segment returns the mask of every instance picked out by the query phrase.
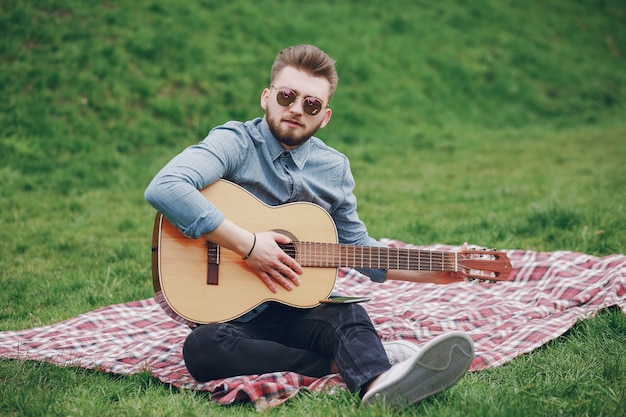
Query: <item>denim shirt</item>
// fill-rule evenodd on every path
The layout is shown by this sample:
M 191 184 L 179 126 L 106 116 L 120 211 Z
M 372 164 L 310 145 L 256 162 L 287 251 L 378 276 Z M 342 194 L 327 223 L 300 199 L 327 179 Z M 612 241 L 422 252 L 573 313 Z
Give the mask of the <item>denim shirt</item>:
M 337 228 L 339 243 L 367 246 L 382 246 L 379 242 L 368 235 L 367 230 L 356 211 L 357 202 L 353 190 L 355 185 L 347 157 L 314 137 L 295 149 L 286 151 L 272 134 L 264 117 L 245 122 L 230 122 L 212 129 L 203 141 L 186 149 L 171 160 L 154 178 L 145 191 L 145 199 L 185 235 L 191 238 L 197 238 L 216 229 L 226 217 L 197 191 L 221 179 L 229 180 L 245 188 L 266 204 L 272 206 L 301 201 L 315 203 L 327 211 L 331 216 Z M 386 271 L 375 269 L 358 269 L 376 283 L 385 281 Z

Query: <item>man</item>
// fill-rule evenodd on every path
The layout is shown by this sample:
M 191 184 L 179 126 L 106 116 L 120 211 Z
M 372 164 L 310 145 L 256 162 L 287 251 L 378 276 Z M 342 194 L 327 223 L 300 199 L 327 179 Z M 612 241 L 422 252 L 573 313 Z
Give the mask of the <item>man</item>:
M 269 205 L 278 205 L 296 201 L 308 201 L 319 205 L 329 213 L 336 224 L 340 243 L 368 246 L 380 246 L 379 242 L 369 236 L 356 211 L 356 199 L 353 193 L 354 182 L 347 158 L 312 135 L 330 122 L 332 113 L 329 104 L 338 82 L 334 61 L 322 51 L 312 45 L 298 45 L 281 50 L 272 67 L 269 86 L 262 91 L 260 103 L 265 117 L 245 122 L 229 122 L 213 129 L 203 141 L 186 149 L 167 164 L 156 176 L 146 190 L 145 198 L 188 237 L 205 239 L 238 253 L 269 291 L 276 292 L 279 286 L 297 292 L 303 270 L 296 260 L 285 253 L 278 245 L 291 242 L 287 236 L 271 231 L 254 234 L 232 222 L 197 191 L 223 179 L 239 184 Z M 441 391 L 454 384 L 468 369 L 474 354 L 473 342 L 465 333 L 455 332 L 441 336 L 420 349 L 406 341 L 382 344 L 364 308 L 357 304 L 324 305 L 308 309 L 299 309 L 276 303 L 267 303 L 236 320 L 199 326 L 186 339 L 183 350 L 186 365 L 193 378 L 204 381 L 245 374 L 288 371 L 316 377 L 339 372 L 351 391 L 360 393 L 365 404 L 381 401 L 388 405 L 406 406 Z M 359 269 L 374 281 L 381 282 L 390 279 L 424 282 L 449 283 L 461 279 L 454 273 Z

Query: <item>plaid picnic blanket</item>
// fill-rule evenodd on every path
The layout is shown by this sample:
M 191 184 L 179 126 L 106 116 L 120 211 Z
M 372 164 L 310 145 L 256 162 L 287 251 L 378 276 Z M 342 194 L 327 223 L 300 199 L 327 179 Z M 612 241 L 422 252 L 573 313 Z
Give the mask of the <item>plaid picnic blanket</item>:
M 579 320 L 593 316 L 601 309 L 617 305 L 626 313 L 626 255 L 613 255 L 601 258 L 579 253 L 562 251 L 547 253 L 517 250 L 506 251 L 513 265 L 508 281 L 494 284 L 462 283 L 448 285 L 414 284 L 403 282 L 374 283 L 353 270 L 340 270 L 336 290 L 344 294 L 372 296 L 372 301 L 364 304 L 383 340 L 404 339 L 423 344 L 442 333 L 453 330 L 462 330 L 468 333 L 475 343 L 476 355 L 470 369 L 474 371 L 501 365 L 562 335 Z M 280 404 L 304 388 L 314 392 L 346 387 L 338 374 L 318 379 L 287 372 L 258 375 L 249 375 L 202 383 L 195 382 L 185 368 L 181 352 L 182 343 L 190 330 L 164 313 L 154 298 L 104 307 L 57 324 L 25 330 L 0 332 L 0 357 L 51 362 L 63 366 L 74 366 L 119 374 L 130 374 L 146 371 L 165 383 L 181 388 L 210 391 L 212 400 L 225 404 L 251 400 L 259 410 Z M 455 248 L 444 245 L 420 246 L 419 249 L 450 250 Z M 415 247 L 402 242 L 384 239 L 385 244 L 396 247 Z

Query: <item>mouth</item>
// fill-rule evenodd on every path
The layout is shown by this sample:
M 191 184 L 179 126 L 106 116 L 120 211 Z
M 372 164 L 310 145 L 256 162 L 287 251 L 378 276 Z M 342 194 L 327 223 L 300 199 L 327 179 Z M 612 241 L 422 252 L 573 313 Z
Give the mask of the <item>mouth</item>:
M 285 123 L 289 126 L 293 128 L 299 127 L 303 127 L 303 124 L 298 121 L 299 120 L 291 119 L 283 119 L 284 124 Z

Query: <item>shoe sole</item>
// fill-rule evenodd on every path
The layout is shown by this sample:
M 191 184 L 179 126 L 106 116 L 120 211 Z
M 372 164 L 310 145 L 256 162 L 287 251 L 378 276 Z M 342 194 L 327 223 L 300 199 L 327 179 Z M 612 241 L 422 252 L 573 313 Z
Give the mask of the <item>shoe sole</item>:
M 368 406 L 381 401 L 385 406 L 398 407 L 403 407 L 413 404 L 442 391 L 455 384 L 467 371 L 474 357 L 474 346 L 472 340 L 464 332 L 450 332 L 435 338 L 424 346 L 417 355 L 407 360 L 411 362 L 406 368 L 403 373 L 397 376 L 381 387 L 372 395 L 365 394 L 363 398 L 363 404 Z

